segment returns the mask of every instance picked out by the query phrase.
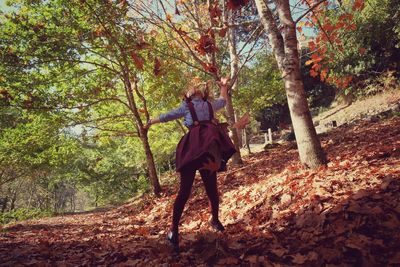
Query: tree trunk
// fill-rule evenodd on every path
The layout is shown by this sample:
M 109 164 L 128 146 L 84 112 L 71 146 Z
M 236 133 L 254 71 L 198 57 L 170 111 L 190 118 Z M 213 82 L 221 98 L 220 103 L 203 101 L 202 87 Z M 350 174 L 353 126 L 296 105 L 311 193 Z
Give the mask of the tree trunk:
M 290 11 L 289 1 L 285 0 L 275 0 L 280 22 L 283 29 L 283 37 L 280 32 L 271 11 L 263 0 L 255 0 L 258 11 L 263 25 L 268 35 L 271 46 L 284 80 L 286 93 L 290 112 L 301 162 L 308 167 L 313 168 L 317 167 L 326 163 L 326 156 L 322 149 L 314 127 L 308 105 L 301 75 L 297 43 L 295 24 L 291 16 Z
M 242 164 L 243 162 L 241 158 L 239 142 L 238 132 L 236 128 L 231 127 L 232 137 L 231 136 L 234 145 L 237 151 L 232 157 L 232 163 L 235 164 Z M 231 126 L 235 123 L 235 119 L 233 106 L 231 97 L 232 96 L 228 95 L 226 107 L 228 116 L 228 122 Z
M 4 213 L 7 207 L 8 201 L 8 196 L 6 196 L 3 200 L 2 207 L 1 208 L 1 212 Z
M 135 120 L 137 124 L 137 129 L 139 133 L 146 156 L 146 160 L 148 169 L 149 177 L 150 182 L 153 188 L 153 191 L 156 196 L 159 197 L 161 192 L 161 186 L 160 186 L 157 174 L 153 156 L 149 143 L 147 134 L 147 130 L 145 129 L 139 114 L 136 104 L 132 86 L 129 76 L 129 72 L 128 68 L 125 72 L 124 83 L 129 106 L 134 116 Z M 148 119 L 149 116 L 146 110 L 146 118 Z M 135 82 L 133 86 L 138 86 Z M 135 90 L 137 94 L 139 92 Z
M 239 58 L 237 54 L 236 45 L 236 28 L 230 28 L 228 32 L 228 44 L 231 63 L 230 64 L 230 75 L 232 79 L 236 74 L 237 76 L 239 62 Z M 243 163 L 240 152 L 240 141 L 237 128 L 231 127 L 232 135 L 232 140 L 237 152 L 233 156 L 231 161 L 235 164 L 241 164 Z M 231 92 L 228 96 L 226 108 L 227 109 L 228 119 L 229 125 L 232 126 L 235 122 L 235 114 L 233 106 L 232 97 L 231 99 Z M 237 86 L 237 78 L 231 87 L 231 91 L 235 90 Z M 232 14 L 230 20 L 232 23 Z
M 149 144 L 146 130 L 142 130 L 141 134 L 141 138 L 144 149 L 146 156 L 146 160 L 148 168 L 149 178 L 151 185 L 152 185 L 154 194 L 158 197 L 160 196 L 161 191 L 161 187 L 158 178 L 153 155 Z

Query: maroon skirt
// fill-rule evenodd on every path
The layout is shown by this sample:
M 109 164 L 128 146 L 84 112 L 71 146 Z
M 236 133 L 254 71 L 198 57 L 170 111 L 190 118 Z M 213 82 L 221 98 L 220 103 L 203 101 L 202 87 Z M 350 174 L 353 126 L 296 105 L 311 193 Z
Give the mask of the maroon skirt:
M 180 172 L 185 166 L 197 166 L 199 161 L 207 155 L 211 146 L 217 146 L 221 154 L 221 158 L 226 161 L 236 152 L 236 150 L 229 136 L 225 133 L 217 126 L 211 122 L 201 122 L 200 124 L 191 128 L 181 139 L 177 146 L 176 153 L 176 171 Z

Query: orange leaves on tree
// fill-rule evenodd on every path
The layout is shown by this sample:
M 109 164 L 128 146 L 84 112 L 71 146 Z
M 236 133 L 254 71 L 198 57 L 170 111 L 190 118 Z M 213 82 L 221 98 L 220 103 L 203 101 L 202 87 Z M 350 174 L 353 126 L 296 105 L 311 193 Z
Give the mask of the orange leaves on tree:
M 353 11 L 360 10 L 362 10 L 364 8 L 365 4 L 364 5 L 364 0 L 355 0 L 354 4 L 353 5 Z
M 359 50 L 360 55 L 364 55 L 366 53 L 366 49 L 361 47 Z
M 235 10 L 243 7 L 246 6 L 249 1 L 250 0 L 227 0 L 227 8 L 233 10 Z
M 213 74 L 218 74 L 218 70 L 217 66 L 213 65 L 214 64 L 206 63 L 202 62 L 201 64 L 206 72 Z
M 217 3 L 215 4 L 209 8 L 209 11 L 211 19 L 215 22 L 220 18 L 222 14 L 222 10 L 219 7 Z
M 145 62 L 143 58 L 139 55 L 134 52 L 131 52 L 130 55 L 136 68 L 139 70 L 143 70 L 144 62 Z
M 317 77 L 318 76 L 318 72 L 317 72 L 312 69 L 310 71 L 310 76 L 313 77 Z
M 228 30 L 228 27 L 223 27 L 225 28 L 220 29 L 218 33 L 220 37 L 225 37 Z
M 327 79 L 328 73 L 329 70 L 327 68 L 323 68 L 320 73 L 320 80 L 323 82 Z
M 217 50 L 215 40 L 211 33 L 210 34 L 206 34 L 201 36 L 197 43 L 197 44 L 195 48 L 199 53 L 201 55 L 205 55 L 205 54 L 214 52 Z
M 250 123 L 250 116 L 248 112 L 246 112 L 234 125 L 233 123 L 233 127 L 237 129 L 243 129 L 247 126 L 246 125 Z

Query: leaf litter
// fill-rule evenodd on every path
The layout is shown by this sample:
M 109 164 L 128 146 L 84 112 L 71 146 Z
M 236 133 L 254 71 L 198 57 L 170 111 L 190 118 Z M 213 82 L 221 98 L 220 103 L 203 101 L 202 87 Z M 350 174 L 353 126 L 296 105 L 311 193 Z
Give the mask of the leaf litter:
M 164 193 L 160 199 L 145 194 L 139 199 L 116 208 L 106 210 L 27 221 L 5 227 L 0 234 L 0 266 L 215 266 L 355 266 L 383 266 L 400 264 L 400 172 L 400 118 L 393 118 L 379 123 L 363 122 L 350 126 L 343 126 L 320 137 L 329 159 L 328 165 L 315 170 L 305 169 L 298 162 L 297 152 L 290 143 L 246 157 L 244 166 L 232 168 L 225 173 L 219 174 L 219 187 L 221 194 L 220 218 L 226 227 L 225 233 L 214 233 L 208 225 L 209 215 L 208 202 L 200 179 L 196 179 L 191 197 L 186 206 L 180 230 L 181 253 L 175 256 L 164 238 L 171 220 L 172 206 L 178 187 L 177 182 L 164 187 Z

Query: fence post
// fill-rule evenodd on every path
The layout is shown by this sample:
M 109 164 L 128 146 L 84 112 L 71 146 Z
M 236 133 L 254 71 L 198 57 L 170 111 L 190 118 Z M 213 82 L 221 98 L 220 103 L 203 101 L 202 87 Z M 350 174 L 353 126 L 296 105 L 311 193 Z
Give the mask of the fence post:
M 272 132 L 271 128 L 268 128 L 268 135 L 269 143 L 272 144 L 273 143 L 272 136 Z

